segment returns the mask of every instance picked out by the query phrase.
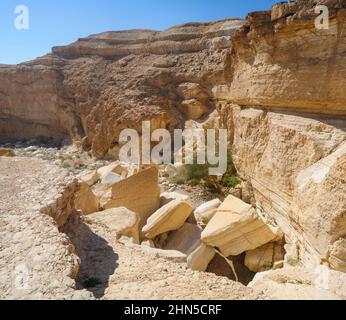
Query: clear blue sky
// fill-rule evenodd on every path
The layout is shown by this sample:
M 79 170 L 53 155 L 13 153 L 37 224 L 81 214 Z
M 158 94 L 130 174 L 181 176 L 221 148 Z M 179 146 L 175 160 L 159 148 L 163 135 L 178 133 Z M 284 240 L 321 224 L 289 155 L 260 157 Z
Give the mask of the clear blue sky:
M 1 41 L 0 52 L 0 63 L 12 64 L 32 59 L 50 52 L 52 46 L 68 44 L 81 37 L 105 31 L 131 29 L 150 29 L 161 30 L 179 24 L 190 22 L 210 21 L 224 18 L 237 17 L 244 18 L 247 12 L 269 9 L 273 3 L 279 0 L 145 0 L 6 0 L 0 0 L 0 37 Z M 15 15 L 14 10 L 17 5 L 27 5 L 30 15 L 30 30 L 16 30 L 14 26 Z

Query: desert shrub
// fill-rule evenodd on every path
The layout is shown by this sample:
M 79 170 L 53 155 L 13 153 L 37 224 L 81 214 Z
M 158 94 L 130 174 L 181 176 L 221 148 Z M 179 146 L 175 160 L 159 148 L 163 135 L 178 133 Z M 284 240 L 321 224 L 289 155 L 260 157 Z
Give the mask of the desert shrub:
M 241 182 L 237 177 L 226 174 L 223 178 L 223 185 L 227 187 L 231 187 L 233 188 L 240 184 Z
M 212 166 L 207 163 L 202 165 L 197 163 L 197 154 L 194 155 L 194 163 L 185 165 L 186 173 L 184 177 L 180 176 L 175 178 L 173 182 L 177 184 L 187 184 L 191 186 L 196 186 L 202 183 L 210 192 L 217 193 L 221 193 L 224 186 L 229 187 L 235 187 L 242 182 L 235 176 L 237 175 L 235 166 L 233 161 L 231 149 L 229 147 L 227 154 L 228 154 L 227 165 L 227 172 L 222 178 L 214 176 L 209 176 L 209 170 Z
M 192 164 L 190 165 L 186 165 L 187 176 L 187 180 L 200 180 L 205 178 L 208 177 L 209 173 L 209 167 L 211 167 L 207 164 L 202 165 L 196 164 Z

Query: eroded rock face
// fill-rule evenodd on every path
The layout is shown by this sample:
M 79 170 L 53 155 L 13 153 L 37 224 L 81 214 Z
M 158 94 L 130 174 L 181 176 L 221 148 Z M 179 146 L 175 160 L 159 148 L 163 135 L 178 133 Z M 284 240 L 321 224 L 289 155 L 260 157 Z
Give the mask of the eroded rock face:
M 213 91 L 218 102 L 218 109 L 224 126 L 229 128 L 235 164 L 240 175 L 252 184 L 257 210 L 265 220 L 279 226 L 285 234 L 287 242 L 298 248 L 299 258 L 305 265 L 311 267 L 324 263 L 337 270 L 344 270 L 345 260 L 345 180 L 345 159 L 346 122 L 345 93 L 344 89 L 346 76 L 344 48 L 345 44 L 345 2 L 329 1 L 299 1 L 295 4 L 277 4 L 272 11 L 250 14 L 247 26 L 233 38 L 232 67 L 228 71 L 229 79 L 226 86 L 216 86 Z M 327 5 L 330 10 L 330 27 L 327 31 L 314 29 L 314 6 L 319 3 Z
M 80 129 L 80 124 L 70 101 L 63 99 L 62 87 L 63 77 L 59 69 L 59 65 L 54 66 L 54 59 L 47 59 L 47 64 L 43 60 L 32 65 L 8 66 L 0 66 L 0 140 L 26 139 L 35 138 L 40 136 L 58 139 L 62 139 L 70 137 L 78 136 Z
M 296 5 L 278 4 L 270 11 L 257 12 L 249 14 L 247 20 L 247 25 L 232 38 L 233 51 L 231 57 L 232 63 L 228 75 L 229 81 L 226 86 L 216 87 L 214 91 L 217 97 L 242 106 L 255 106 L 267 109 L 277 109 L 293 111 L 312 111 L 325 114 L 345 114 L 345 87 L 346 59 L 344 52 L 346 47 L 345 34 L 345 1 L 323 0 L 298 0 Z M 329 29 L 322 30 L 315 28 L 315 20 L 318 15 L 313 11 L 317 4 L 323 4 L 329 7 L 330 16 Z
M 139 30 L 102 33 L 82 39 L 68 46 L 54 48 L 51 54 L 30 62 L 16 66 L 0 66 L 0 138 L 29 138 L 36 136 L 63 138 L 70 137 L 84 147 L 92 150 L 93 155 L 99 158 L 105 157 L 117 158 L 119 150 L 119 133 L 124 129 L 129 127 L 141 132 L 142 120 L 150 120 L 152 129 L 164 128 L 171 130 L 184 127 L 184 121 L 188 118 L 199 118 L 213 109 L 214 105 L 210 98 L 211 89 L 215 84 L 223 81 L 224 59 L 230 46 L 230 36 L 244 24 L 242 20 L 229 19 L 217 22 L 189 24 L 171 28 L 162 32 Z

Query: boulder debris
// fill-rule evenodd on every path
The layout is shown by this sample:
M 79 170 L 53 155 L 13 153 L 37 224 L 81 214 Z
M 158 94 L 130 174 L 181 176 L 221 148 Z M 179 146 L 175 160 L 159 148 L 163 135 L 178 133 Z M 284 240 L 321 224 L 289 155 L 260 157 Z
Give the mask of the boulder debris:
M 186 202 L 174 200 L 158 210 L 148 219 L 147 223 L 144 227 L 142 231 L 145 236 L 149 239 L 152 239 L 161 234 L 165 233 L 169 231 L 173 231 L 177 230 L 183 226 L 185 222 L 191 214 L 193 210 L 191 206 Z
M 239 199 L 232 196 L 229 196 L 219 208 L 216 214 L 208 224 L 202 234 L 202 241 L 206 244 L 218 248 L 224 256 L 237 256 L 243 253 L 243 252 L 255 249 L 277 238 L 277 234 L 270 227 L 264 223 L 253 208 Z

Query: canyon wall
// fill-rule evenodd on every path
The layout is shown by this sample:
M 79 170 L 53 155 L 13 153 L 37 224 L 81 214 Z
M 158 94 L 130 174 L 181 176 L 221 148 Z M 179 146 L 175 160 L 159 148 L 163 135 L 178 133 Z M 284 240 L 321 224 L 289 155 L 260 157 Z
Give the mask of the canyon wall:
M 33 66 L 19 65 L 21 66 L 0 66 L 0 140 L 25 139 L 40 137 L 49 137 L 60 139 L 70 137 L 75 129 L 75 116 L 72 110 L 67 107 L 63 102 L 60 94 L 61 78 L 61 74 L 59 69 L 38 64 Z
M 346 164 L 346 90 L 346 50 L 345 2 L 333 1 L 324 1 L 330 8 L 330 27 L 327 31 L 315 29 L 314 1 L 300 1 L 294 4 L 276 4 L 271 11 L 250 14 L 245 25 L 232 40 L 232 68 L 229 82 L 225 85 L 215 87 L 213 91 L 225 126 L 232 129 L 234 161 L 241 176 L 252 183 L 259 213 L 269 222 L 279 225 L 284 232 L 288 243 L 297 248 L 300 258 L 306 265 L 313 266 L 323 263 L 335 269 L 346 271 Z
M 105 157 L 116 157 L 118 148 L 118 138 L 120 131 L 126 128 L 135 128 L 140 132 L 143 120 L 151 120 L 152 128 L 166 128 L 170 130 L 184 127 L 185 120 L 201 118 L 215 109 L 211 97 L 212 87 L 218 83 L 223 83 L 224 61 L 230 47 L 230 38 L 245 22 L 238 19 L 228 19 L 211 23 L 193 23 L 175 27 L 162 32 L 143 30 L 108 32 L 81 39 L 71 45 L 53 48 L 52 53 L 39 59 L 16 66 L 3 66 L 0 70 L 0 118 L 2 122 L 0 137 L 9 136 L 18 138 L 36 135 L 48 136 L 58 134 L 70 137 L 92 151 L 93 155 L 99 158 Z
M 187 120 L 204 121 L 217 108 L 223 126 L 229 129 L 235 165 L 242 178 L 251 182 L 254 190 L 258 211 L 267 222 L 281 227 L 289 244 L 297 250 L 303 263 L 312 266 L 324 263 L 336 270 L 346 271 L 346 165 L 345 161 L 346 125 L 346 49 L 345 32 L 346 0 L 300 0 L 293 4 L 279 3 L 269 11 L 250 13 L 245 20 L 228 19 L 211 23 L 190 23 L 163 31 L 139 30 L 104 33 L 81 39 L 71 45 L 53 48 L 51 54 L 17 66 L 0 66 L 0 139 L 21 139 L 39 136 L 71 139 L 98 158 L 116 158 L 119 150 L 118 135 L 123 128 L 141 129 L 142 120 L 150 120 L 153 128 L 183 128 Z M 327 30 L 316 29 L 314 23 L 317 16 L 314 9 L 317 4 L 327 4 L 330 12 L 330 24 Z

